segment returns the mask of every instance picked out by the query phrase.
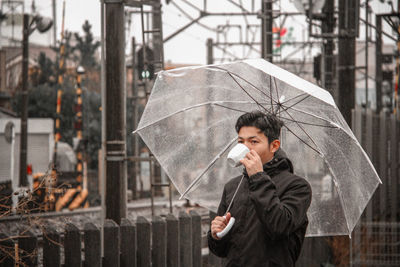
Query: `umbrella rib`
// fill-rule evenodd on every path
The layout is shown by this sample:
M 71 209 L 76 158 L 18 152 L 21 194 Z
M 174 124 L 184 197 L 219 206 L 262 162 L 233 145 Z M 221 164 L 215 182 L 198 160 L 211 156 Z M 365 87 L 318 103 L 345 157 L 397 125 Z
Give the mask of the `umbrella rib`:
M 335 179 L 337 182 L 338 180 L 335 173 L 334 172 L 331 166 L 325 157 L 322 157 L 324 161 L 327 165 L 327 166 L 332 174 L 334 180 Z M 339 196 L 342 207 L 344 210 L 345 205 L 344 204 L 344 200 L 342 195 L 340 191 L 338 189 L 337 192 Z M 350 228 L 349 223 L 346 214 L 346 213 L 343 209 L 343 212 L 345 219 L 348 231 L 350 231 Z M 334 183 L 336 184 L 339 182 Z M 338 188 L 337 185 L 336 188 Z
M 351 135 L 346 131 L 339 125 L 324 118 L 308 112 L 295 108 L 292 108 L 292 110 L 298 111 L 298 112 L 306 114 L 315 118 L 317 118 L 327 122 L 328 123 L 337 127 L 332 127 L 334 128 L 338 128 L 343 129 L 346 134 L 352 139 L 358 142 L 358 141 L 355 137 Z
M 218 106 L 231 110 L 240 112 L 245 113 L 248 111 L 233 108 L 229 107 L 219 104 L 213 104 L 217 106 Z
M 222 154 L 226 152 L 231 145 L 237 140 L 237 137 L 236 137 L 230 141 L 224 148 L 224 149 L 217 154 L 217 155 L 209 164 L 203 171 L 200 175 L 193 180 L 193 181 L 186 189 L 179 199 L 181 199 L 187 195 L 189 191 L 193 188 L 202 177 L 216 162 L 221 156 Z
M 315 118 L 321 119 L 321 120 L 325 121 L 333 126 L 332 128 L 338 128 L 343 129 L 344 132 L 352 139 L 358 142 L 358 141 L 355 137 L 351 135 L 340 126 L 339 125 L 328 120 L 322 117 L 310 113 L 296 108 L 292 108 L 292 110 L 294 110 L 298 112 L 306 114 Z
M 282 125 L 287 129 L 295 136 L 306 145 L 310 148 L 316 152 L 316 153 L 321 155 L 321 154 L 318 150 L 314 148 L 305 141 L 300 137 L 296 134 L 289 128 L 285 125 Z
M 307 122 L 300 121 L 288 118 L 281 116 L 276 116 L 283 120 L 287 120 L 291 122 L 296 122 L 302 124 L 319 127 L 332 128 L 337 128 L 337 126 L 330 126 L 319 124 L 315 124 Z M 227 109 L 244 113 L 249 112 L 247 111 L 229 107 L 224 105 L 218 104 L 214 104 L 214 105 L 222 107 Z
M 270 94 L 271 108 L 271 113 L 273 113 L 273 103 L 272 92 L 271 87 L 272 89 L 272 84 L 271 75 L 269 75 L 269 81 L 270 87 L 268 88 L 270 88 L 269 92 L 270 90 Z
M 314 114 L 310 113 L 306 111 L 301 110 L 296 108 L 290 108 L 293 110 L 313 117 L 324 121 L 332 125 L 332 128 L 343 128 L 341 127 L 337 124 L 330 121 L 320 116 L 318 116 Z M 353 137 L 350 138 L 354 139 Z
M 310 123 L 308 122 L 298 121 L 281 116 L 278 117 L 283 120 L 287 120 L 291 122 L 295 122 L 306 125 L 314 126 L 318 127 L 333 128 L 339 128 L 336 126 L 330 126 L 319 124 Z
M 300 103 L 306 99 L 312 95 L 309 95 L 308 93 L 308 95 L 298 101 L 291 105 L 287 107 L 283 108 L 283 110 L 287 110 Z M 283 103 L 282 106 L 284 106 Z
M 233 75 L 236 76 L 253 87 L 254 88 L 268 98 L 270 98 L 271 104 L 271 111 L 269 111 L 269 112 L 276 115 L 273 111 L 273 102 L 276 102 L 274 103 L 278 105 L 282 104 L 279 102 L 279 93 L 278 91 L 275 77 L 273 77 L 274 79 L 275 89 L 277 94 L 278 100 L 278 101 L 273 100 L 272 93 L 273 88 L 272 87 L 271 75 L 269 75 L 270 85 L 270 96 L 269 96 L 264 92 L 261 90 L 256 86 L 247 80 L 243 78 L 239 75 L 235 73 L 229 71 L 225 69 L 219 67 L 213 66 L 213 68 L 221 70 L 227 72 L 231 77 L 241 88 L 245 93 L 251 97 L 257 104 L 259 104 L 237 81 L 233 76 Z M 268 110 L 260 105 L 266 112 L 268 112 Z
M 307 136 L 314 144 L 316 147 L 317 145 L 313 139 L 305 130 L 300 124 L 295 121 L 295 122 L 298 126 Z M 291 119 L 295 120 L 294 119 L 290 113 L 286 110 L 284 110 L 291 118 Z
M 316 151 L 320 154 L 330 170 L 330 171 L 335 179 L 338 180 L 330 165 L 326 159 L 321 153 L 314 149 Z M 307 132 L 297 123 L 297 124 L 300 128 L 310 139 L 313 142 L 316 147 L 320 149 L 319 147 Z M 344 202 L 343 197 L 338 190 L 338 195 L 340 196 L 340 200 L 343 208 L 344 208 Z M 350 227 L 348 222 L 347 217 L 345 212 L 342 213 L 344 214 L 347 226 L 347 228 L 350 232 Z M 285 112 L 291 117 L 292 117 L 288 111 L 286 109 Z M 307 143 L 304 144 L 308 145 Z M 310 147 L 312 148 L 311 145 Z
M 289 99 L 283 102 L 285 103 L 289 102 L 299 97 L 306 95 L 312 95 L 308 93 L 304 93 L 300 94 Z
M 260 89 L 256 86 L 250 82 L 239 75 L 228 70 L 215 66 L 209 66 L 212 68 L 218 69 L 227 72 L 233 79 L 232 75 L 233 75 L 239 78 L 250 85 L 255 89 L 268 98 L 270 98 L 272 104 L 272 100 L 273 101 L 277 102 L 274 100 L 273 100 L 272 96 L 268 96 L 268 94 L 267 94 Z M 271 76 L 269 74 L 269 76 L 271 80 Z
M 134 134 L 141 130 L 142 130 L 163 120 L 180 113 L 193 109 L 207 105 L 217 105 L 221 103 L 234 103 L 249 104 L 253 104 L 253 102 L 249 101 L 209 101 L 204 103 L 203 103 L 188 107 L 174 112 L 146 125 L 139 128 L 132 132 Z
M 233 76 L 229 71 L 228 74 L 228 75 L 232 76 L 231 77 L 240 88 L 254 101 L 257 105 L 261 107 L 267 112 L 269 111 L 263 106 L 253 97 L 245 90 Z
M 278 106 L 276 114 L 278 114 L 278 111 L 280 116 L 280 112 L 279 108 L 281 104 L 279 98 L 278 87 L 277 89 L 276 79 L 277 78 L 273 77 L 275 88 L 275 92 L 276 90 L 278 104 L 277 104 Z M 271 88 L 270 91 L 272 90 Z

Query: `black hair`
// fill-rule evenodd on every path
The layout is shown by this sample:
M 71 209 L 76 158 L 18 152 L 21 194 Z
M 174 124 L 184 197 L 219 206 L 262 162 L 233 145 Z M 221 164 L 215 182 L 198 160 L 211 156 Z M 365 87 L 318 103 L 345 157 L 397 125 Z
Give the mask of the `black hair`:
M 240 116 L 237 121 L 235 127 L 237 133 L 239 133 L 240 129 L 245 126 L 252 126 L 257 128 L 261 130 L 268 139 L 269 144 L 270 143 L 275 140 L 279 140 L 281 128 L 284 124 L 276 115 L 272 114 L 266 114 L 260 111 L 251 111 L 253 112 L 246 113 Z

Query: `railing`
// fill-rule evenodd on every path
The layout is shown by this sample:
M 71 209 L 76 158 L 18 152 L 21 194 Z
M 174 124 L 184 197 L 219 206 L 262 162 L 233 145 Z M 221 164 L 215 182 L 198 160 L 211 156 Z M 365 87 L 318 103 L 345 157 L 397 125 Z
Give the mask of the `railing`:
M 59 232 L 51 225 L 43 226 L 42 240 L 30 232 L 20 233 L 19 237 L 11 238 L 0 233 L 0 259 L 3 259 L 0 266 L 13 266 L 17 262 L 21 266 L 42 266 L 46 267 L 69 266 L 93 266 L 114 267 L 123 266 L 144 267 L 148 266 L 193 267 L 207 266 L 208 259 L 202 256 L 202 232 L 201 228 L 202 220 L 200 215 L 193 210 L 188 213 L 181 211 L 177 219 L 172 213 L 164 217 L 154 216 L 150 222 L 144 217 L 138 217 L 134 223 L 127 219 L 123 219 L 120 225 L 111 220 L 106 220 L 104 226 L 104 253 L 102 257 L 101 252 L 101 229 L 92 223 L 85 224 L 82 230 L 73 224 L 66 224 L 63 232 Z M 213 254 L 208 257 L 213 258 Z

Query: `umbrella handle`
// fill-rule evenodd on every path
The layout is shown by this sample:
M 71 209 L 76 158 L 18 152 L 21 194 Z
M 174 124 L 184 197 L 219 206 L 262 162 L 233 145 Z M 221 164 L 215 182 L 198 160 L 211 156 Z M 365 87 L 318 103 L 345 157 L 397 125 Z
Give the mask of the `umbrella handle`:
M 218 238 L 222 238 L 223 237 L 230 231 L 232 227 L 235 222 L 235 218 L 233 217 L 231 217 L 227 226 L 220 232 L 219 232 L 216 234 Z M 226 218 L 226 216 L 222 216 L 225 218 Z

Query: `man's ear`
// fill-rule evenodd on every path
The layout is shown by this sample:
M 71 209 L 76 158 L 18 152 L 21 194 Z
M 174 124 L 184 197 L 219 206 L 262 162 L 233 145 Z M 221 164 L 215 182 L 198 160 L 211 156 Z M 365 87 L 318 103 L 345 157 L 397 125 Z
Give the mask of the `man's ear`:
M 276 140 L 272 141 L 270 145 L 270 150 L 273 154 L 274 153 L 280 148 L 280 142 L 277 138 Z

